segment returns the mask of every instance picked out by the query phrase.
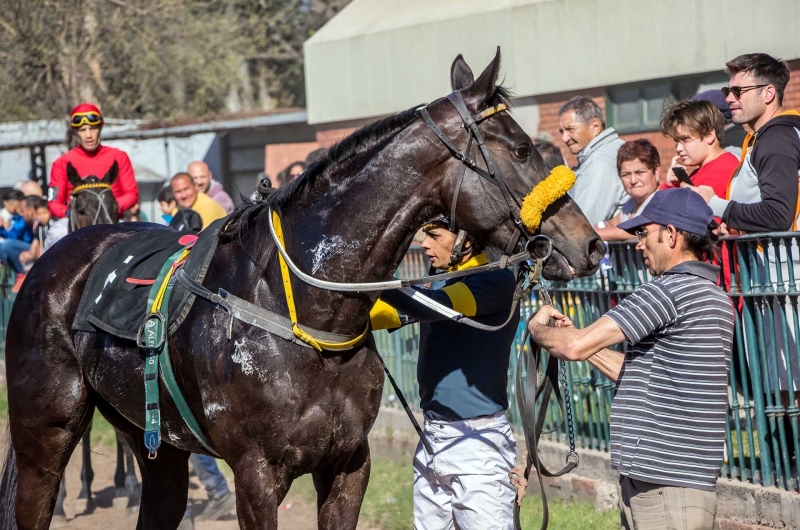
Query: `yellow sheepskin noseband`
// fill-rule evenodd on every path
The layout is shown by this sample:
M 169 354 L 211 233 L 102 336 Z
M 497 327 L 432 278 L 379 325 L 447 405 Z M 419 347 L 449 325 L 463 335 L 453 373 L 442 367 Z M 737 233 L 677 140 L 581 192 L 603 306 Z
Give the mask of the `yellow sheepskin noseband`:
M 576 174 L 564 165 L 559 165 L 552 170 L 548 177 L 535 186 L 531 192 L 523 199 L 520 215 L 521 221 L 530 233 L 539 229 L 544 211 L 553 203 L 568 192 L 576 181 Z

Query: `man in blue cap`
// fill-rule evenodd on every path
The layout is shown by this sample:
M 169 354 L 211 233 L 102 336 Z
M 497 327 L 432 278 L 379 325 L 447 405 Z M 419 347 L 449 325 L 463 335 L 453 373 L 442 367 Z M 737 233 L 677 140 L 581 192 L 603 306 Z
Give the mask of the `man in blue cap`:
M 527 324 L 534 341 L 559 358 L 567 360 L 587 360 L 616 383 L 610 418 L 612 467 L 620 472 L 620 503 L 622 527 L 633 530 L 713 529 L 716 507 L 716 483 L 724 451 L 728 374 L 734 322 L 731 304 L 725 293 L 716 284 L 720 269 L 708 262 L 718 253 L 712 212 L 699 195 L 683 188 L 659 191 L 637 217 L 617 225 L 638 237 L 637 249 L 643 253 L 645 266 L 654 277 L 585 329 L 574 329 L 571 320 L 551 306 L 544 306 Z M 607 348 L 626 341 L 624 354 Z M 555 319 L 556 327 L 547 327 L 550 319 Z

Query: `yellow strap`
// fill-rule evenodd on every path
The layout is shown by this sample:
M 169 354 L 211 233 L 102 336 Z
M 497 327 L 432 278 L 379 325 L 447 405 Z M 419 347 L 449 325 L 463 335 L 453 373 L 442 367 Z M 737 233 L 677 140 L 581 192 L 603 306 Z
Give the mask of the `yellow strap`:
M 369 322 L 362 333 L 349 341 L 337 343 L 326 342 L 316 339 L 298 325 L 295 305 L 291 283 L 291 277 L 289 269 L 281 253 L 278 251 L 278 256 L 280 265 L 286 300 L 293 331 L 296 337 L 310 345 L 318 351 L 327 350 L 336 351 L 349 349 L 359 343 L 369 331 Z M 281 247 L 285 249 L 285 246 L 280 218 L 277 212 L 273 211 L 273 223 L 278 241 Z
M 151 309 L 151 313 L 159 312 L 164 302 L 164 296 L 168 286 L 169 281 L 176 267 L 172 266 L 166 274 L 152 305 Z M 175 263 L 179 263 L 186 259 L 191 249 L 185 249 Z
M 91 183 L 81 184 L 75 187 L 71 192 L 72 196 L 86 189 L 112 188 L 110 184 L 103 182 L 98 182 L 96 183 Z

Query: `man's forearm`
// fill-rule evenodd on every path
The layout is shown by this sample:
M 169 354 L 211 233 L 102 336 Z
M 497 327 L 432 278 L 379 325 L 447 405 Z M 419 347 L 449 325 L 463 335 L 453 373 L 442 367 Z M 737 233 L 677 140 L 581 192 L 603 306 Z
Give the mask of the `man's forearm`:
M 577 351 L 575 346 L 584 331 L 573 327 L 567 328 L 563 328 L 544 326 L 533 322 L 530 327 L 531 336 L 535 343 L 539 345 L 552 355 L 560 359 L 569 360 L 583 360 L 587 357 L 580 355 L 584 352 Z
M 613 381 L 617 381 L 624 362 L 624 354 L 607 348 L 606 347 L 587 359 L 591 364 L 607 377 Z

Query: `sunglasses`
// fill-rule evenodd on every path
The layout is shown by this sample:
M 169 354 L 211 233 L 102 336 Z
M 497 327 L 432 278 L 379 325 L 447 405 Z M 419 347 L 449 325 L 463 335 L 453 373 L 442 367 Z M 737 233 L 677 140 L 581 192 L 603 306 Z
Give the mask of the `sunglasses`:
M 721 91 L 725 97 L 732 93 L 737 100 L 740 99 L 742 94 L 747 91 L 768 86 L 768 84 L 762 84 L 760 85 L 744 86 L 740 86 L 722 87 Z
M 84 125 L 88 125 L 93 126 L 99 125 L 103 123 L 102 117 L 98 114 L 93 112 L 87 113 L 78 113 L 72 116 L 71 121 L 72 127 L 80 127 Z
M 651 231 L 649 230 L 642 230 L 640 231 L 635 231 L 634 234 L 638 240 L 640 242 L 646 239 L 647 237 Z

